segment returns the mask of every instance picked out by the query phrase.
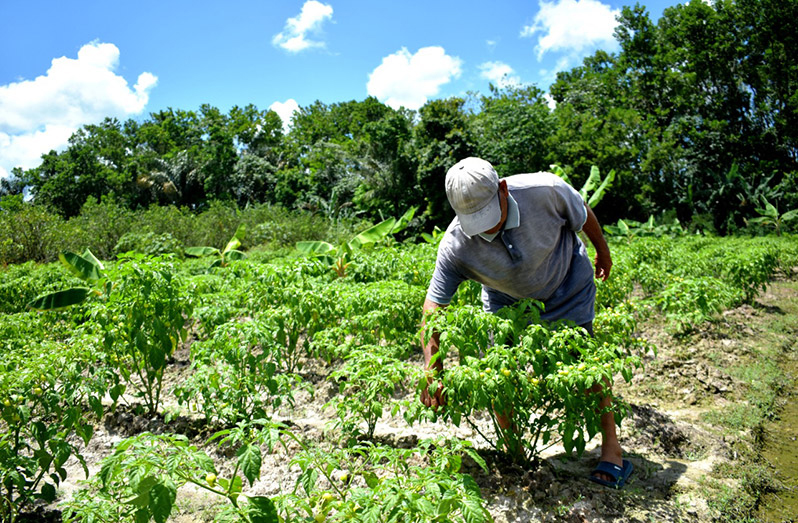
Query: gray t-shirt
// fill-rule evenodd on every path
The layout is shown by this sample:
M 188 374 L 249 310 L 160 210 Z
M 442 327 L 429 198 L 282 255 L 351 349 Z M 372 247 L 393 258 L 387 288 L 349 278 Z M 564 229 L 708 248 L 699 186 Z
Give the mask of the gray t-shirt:
M 443 305 L 449 304 L 460 283 L 469 278 L 483 284 L 482 299 L 485 310 L 492 312 L 526 297 L 544 301 L 543 320 L 569 319 L 581 325 L 594 319 L 595 286 L 592 267 L 584 245 L 577 236 L 587 218 L 587 211 L 580 194 L 554 174 L 541 172 L 505 177 L 510 195 L 507 220 L 503 231 L 493 237 L 480 235 L 469 237 L 462 231 L 457 217 L 451 222 L 439 246 L 435 270 L 427 294 L 427 300 Z

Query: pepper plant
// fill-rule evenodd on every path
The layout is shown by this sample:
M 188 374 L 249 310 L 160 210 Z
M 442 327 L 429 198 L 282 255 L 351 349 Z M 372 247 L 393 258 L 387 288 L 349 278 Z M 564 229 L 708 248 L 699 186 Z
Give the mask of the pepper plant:
M 338 418 L 333 421 L 333 426 L 341 429 L 345 437 L 351 442 L 362 436 L 369 440 L 373 438 L 377 422 L 382 416 L 386 408 L 390 406 L 391 414 L 395 415 L 401 405 L 397 402 L 390 404 L 395 393 L 405 380 L 411 369 L 403 361 L 389 354 L 386 347 L 372 346 L 359 346 L 351 352 L 342 366 L 331 375 L 331 379 L 338 384 L 339 392 L 327 405 L 335 408 Z M 366 427 L 365 433 L 362 429 L 364 422 Z
M 231 321 L 217 328 L 210 340 L 196 342 L 191 346 L 192 372 L 174 391 L 179 403 L 201 411 L 209 423 L 234 424 L 243 420 L 267 417 L 285 403 L 293 406 L 293 392 L 304 387 L 298 375 L 280 371 L 274 354 L 270 349 L 271 324 L 257 318 L 247 322 Z
M 112 399 L 117 400 L 131 385 L 135 396 L 141 399 L 148 414 L 155 414 L 160 404 L 163 390 L 163 378 L 167 363 L 181 340 L 186 341 L 188 334 L 185 325 L 191 316 L 193 307 L 191 293 L 185 290 L 181 279 L 176 273 L 171 259 L 166 257 L 148 257 L 144 255 L 130 253 L 123 256 L 122 261 L 115 273 L 115 287 L 107 298 L 105 307 L 95 315 L 94 319 L 100 324 L 103 331 L 102 342 L 111 363 L 117 371 L 117 382 L 111 390 Z
M 5 352 L 0 368 L 0 416 L 3 429 L 0 433 L 0 520 L 13 523 L 21 513 L 36 501 L 52 502 L 56 497 L 56 489 L 67 477 L 66 461 L 75 457 L 82 466 L 87 477 L 89 472 L 80 447 L 88 444 L 93 435 L 93 424 L 103 413 L 102 398 L 105 392 L 102 381 L 96 375 L 92 356 L 83 339 L 67 345 L 55 342 L 32 343 L 29 339 L 25 350 Z
M 266 446 L 270 452 L 279 438 L 279 428 L 265 420 L 254 420 L 215 434 L 209 441 L 224 447 L 233 445 L 237 458 L 233 472 L 226 477 L 220 476 L 212 459 L 181 435 L 143 433 L 120 442 L 115 448 L 113 454 L 102 461 L 100 473 L 89 482 L 88 487 L 76 493 L 72 500 L 64 504 L 63 516 L 66 523 L 81 521 L 133 522 L 144 521 L 166 522 L 174 509 L 180 487 L 189 484 L 228 500 L 222 514 L 228 520 L 232 519 L 249 523 L 278 523 L 275 505 L 269 497 L 241 495 L 246 481 L 252 485 L 260 477 L 262 465 L 261 445 Z
M 631 336 L 625 322 L 606 322 L 607 327 L 600 337 L 592 338 L 583 329 L 562 323 L 544 324 L 539 319 L 539 308 L 530 300 L 524 300 L 514 307 L 508 307 L 495 314 L 486 313 L 476 306 L 451 306 L 436 313 L 428 319 L 425 334 L 428 340 L 433 330 L 440 333 L 439 358 L 445 357 L 448 351 L 455 350 L 460 364 L 446 370 L 429 387 L 436 388 L 443 383 L 447 404 L 431 414 L 450 420 L 457 426 L 465 421 L 494 449 L 520 464 L 535 463 L 542 450 L 561 442 L 567 452 L 582 453 L 587 442 L 600 431 L 599 392 L 589 392 L 594 386 L 608 383 L 619 372 L 627 382 L 631 380 L 633 368 L 640 365 L 640 357 L 631 353 L 649 349 L 648 345 Z M 613 404 L 614 416 L 618 425 L 626 414 L 626 407 L 616 399 Z M 491 419 L 491 427 L 487 431 L 477 423 L 475 417 L 484 413 Z M 427 375 L 419 379 L 419 390 L 427 385 Z M 620 314 L 605 308 L 603 315 Z M 418 415 L 417 411 L 408 415 L 411 421 Z M 633 323 L 628 313 L 623 314 Z
M 290 433 L 285 433 L 302 447 L 290 462 L 302 470 L 292 493 L 277 496 L 274 500 L 282 521 L 350 522 L 423 523 L 438 521 L 473 523 L 490 522 L 492 518 L 486 509 L 477 484 L 471 476 L 461 472 L 463 455 L 468 455 L 487 472 L 484 460 L 470 447 L 470 443 L 456 440 L 424 440 L 410 450 L 364 443 L 347 449 L 308 444 Z

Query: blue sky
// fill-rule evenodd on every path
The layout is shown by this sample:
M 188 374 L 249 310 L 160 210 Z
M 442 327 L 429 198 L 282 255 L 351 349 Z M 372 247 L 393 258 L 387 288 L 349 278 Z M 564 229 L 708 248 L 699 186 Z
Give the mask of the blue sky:
M 328 104 L 374 96 L 390 106 L 416 109 L 431 99 L 488 91 L 489 83 L 515 82 L 547 89 L 557 71 L 571 68 L 597 49 L 617 50 L 612 34 L 619 9 L 632 3 L 601 0 L 515 0 L 484 2 L 441 0 L 367 1 L 337 0 L 115 1 L 0 0 L 0 177 L 16 166 L 28 168 L 38 165 L 40 155 L 52 149 L 63 150 L 70 135 L 82 125 L 99 122 L 106 116 L 140 119 L 166 107 L 194 110 L 206 102 L 226 112 L 232 107 L 254 104 L 261 109 L 274 108 L 288 124 L 292 110 L 319 100 Z M 674 0 L 649 0 L 641 2 L 655 21 Z

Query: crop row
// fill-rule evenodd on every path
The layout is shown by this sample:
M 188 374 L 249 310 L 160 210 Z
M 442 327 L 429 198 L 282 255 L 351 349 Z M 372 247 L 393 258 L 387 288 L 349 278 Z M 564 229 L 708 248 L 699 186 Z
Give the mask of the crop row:
M 596 396 L 576 392 L 619 376 L 628 381 L 651 345 L 636 336 L 636 322 L 645 314 L 662 313 L 677 333 L 689 330 L 723 309 L 755 298 L 777 272 L 797 265 L 798 251 L 793 238 L 748 240 L 695 238 L 642 238 L 613 248 L 615 264 L 610 280 L 598 283 L 596 338 L 566 325 L 540 325 L 538 304 L 528 301 L 495 317 L 481 312 L 477 285 L 464 284 L 451 307 L 426 323 L 442 332 L 442 352 L 456 362 L 442 378 L 450 399 L 447 406 L 435 412 L 422 409 L 416 401 L 400 400 L 399 390 L 416 390 L 426 379 L 417 361 L 422 302 L 435 258 L 434 246 L 385 244 L 355 253 L 343 279 L 319 261 L 286 253 L 251 253 L 249 258 L 210 269 L 206 261 L 130 255 L 103 268 L 86 300 L 63 310 L 40 313 L 25 311 L 25 304 L 40 294 L 77 285 L 78 281 L 57 265 L 9 267 L 0 286 L 1 415 L 0 464 L 3 520 L 12 520 L 36 502 L 54 502 L 70 457 L 80 460 L 100 418 L 122 405 L 149 415 L 200 417 L 216 435 L 199 446 L 229 449 L 236 454 L 236 470 L 224 478 L 206 452 L 181 435 L 141 433 L 120 444 L 85 489 L 61 506 L 67 520 L 165 520 L 173 510 L 179 488 L 189 482 L 230 501 L 217 517 L 250 521 L 355 520 L 368 521 L 489 520 L 474 480 L 460 470 L 464 454 L 486 466 L 469 441 L 426 441 L 411 449 L 398 449 L 374 443 L 375 424 L 387 414 L 402 414 L 409 423 L 432 417 L 481 429 L 485 444 L 519 462 L 535 462 L 543 447 L 557 443 L 578 454 L 598 430 L 599 413 L 590 407 Z M 306 440 L 278 420 L 278 413 L 290 415 L 299 391 L 314 388 L 303 371 L 310 365 L 321 365 L 339 392 L 328 402 L 330 435 L 321 441 Z M 262 452 L 284 447 L 300 472 L 296 489 L 276 496 L 241 496 L 261 476 Z M 165 389 L 164 380 L 177 350 L 188 351 L 191 370 L 176 386 Z M 501 427 L 496 414 L 512 418 L 511 430 Z M 483 416 L 492 420 L 492 431 L 477 423 Z M 619 407 L 615 415 L 620 422 L 627 412 Z M 163 408 L 166 395 L 177 405 Z

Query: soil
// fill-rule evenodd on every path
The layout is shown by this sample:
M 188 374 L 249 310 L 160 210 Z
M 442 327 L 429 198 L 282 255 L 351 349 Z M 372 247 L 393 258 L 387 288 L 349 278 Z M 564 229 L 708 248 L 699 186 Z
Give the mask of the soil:
M 757 351 L 762 337 L 772 322 L 783 324 L 783 350 L 798 354 L 798 319 L 786 317 L 780 305 L 786 302 L 798 303 L 798 287 L 794 282 L 776 281 L 753 303 L 726 312 L 689 335 L 673 336 L 659 318 L 646 321 L 638 334 L 657 346 L 656 355 L 649 355 L 644 367 L 628 385 L 619 377 L 614 390 L 632 409 L 619 434 L 626 456 L 634 465 L 634 472 L 623 490 L 611 490 L 586 480 L 599 457 L 598 438 L 594 439 L 581 457 L 568 457 L 561 448 L 549 448 L 540 467 L 526 471 L 501 462 L 471 429 L 440 423 L 421 423 L 410 427 L 401 416 L 383 418 L 377 426 L 375 438 L 380 442 L 407 448 L 424 438 L 446 434 L 473 441 L 489 462 L 490 473 L 485 473 L 470 460 L 464 460 L 464 471 L 476 478 L 493 519 L 499 523 L 542 522 L 585 522 L 712 521 L 726 517 L 716 511 L 710 479 L 718 480 L 734 489 L 740 489 L 739 480 L 717 472 L 740 465 L 739 444 L 757 440 L 748 431 L 724 431 L 707 421 L 706 414 L 741 401 L 742 381 L 729 370 L 747 363 Z M 199 418 L 179 417 L 166 425 L 162 417 L 146 418 L 120 406 L 115 413 L 106 416 L 83 453 L 91 474 L 98 472 L 100 462 L 122 438 L 145 431 L 183 433 L 200 446 L 212 431 Z M 294 411 L 281 413 L 301 435 L 315 440 L 324 439 L 326 423 L 334 416 L 322 407 L 338 390 L 326 377 L 333 369 L 322 364 L 304 370 L 314 377 L 314 395 L 299 391 Z M 265 456 L 260 479 L 244 493 L 269 496 L 292 490 L 299 471 L 289 465 L 290 456 L 282 449 Z M 178 494 L 178 507 L 169 521 L 182 522 L 210 521 L 222 501 L 186 486 Z M 190 371 L 186 347 L 176 354 L 166 381 L 168 390 Z M 70 497 L 84 476 L 81 464 L 69 462 L 67 480 L 59 488 L 59 502 Z M 220 454 L 213 445 L 204 449 L 216 462 L 218 470 L 232 472 L 235 456 Z M 57 511 L 41 509 L 28 520 L 59 520 Z M 421 366 L 420 355 L 412 364 Z

